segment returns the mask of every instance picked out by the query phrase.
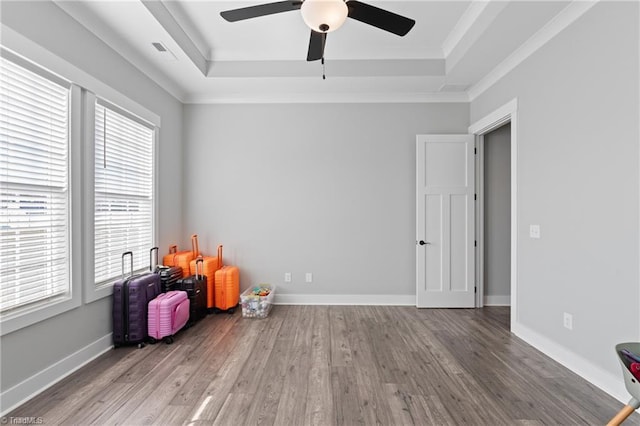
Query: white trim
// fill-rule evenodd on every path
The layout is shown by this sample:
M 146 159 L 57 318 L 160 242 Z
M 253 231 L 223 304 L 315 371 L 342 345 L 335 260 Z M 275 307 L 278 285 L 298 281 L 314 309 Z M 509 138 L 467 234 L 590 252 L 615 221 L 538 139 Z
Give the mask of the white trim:
M 204 55 L 177 21 L 173 15 L 162 1 L 142 1 L 143 5 L 158 23 L 174 41 L 196 68 L 201 72 L 203 76 L 207 75 L 210 65 Z M 194 28 L 190 28 L 192 34 L 198 32 Z M 154 75 L 159 70 L 154 70 Z
M 83 99 L 84 103 L 83 108 L 84 117 L 83 122 L 88 124 L 84 126 L 84 149 L 83 156 L 84 160 L 83 173 L 83 246 L 85 249 L 83 254 L 84 300 L 85 303 L 89 303 L 112 295 L 112 286 L 106 286 L 96 290 L 95 283 L 94 244 L 94 234 L 95 230 L 94 217 L 94 205 L 95 201 L 94 197 L 95 171 L 95 111 L 96 97 L 93 93 L 85 91 Z
M 70 261 L 69 293 L 52 300 L 47 300 L 0 315 L 0 336 L 19 330 L 81 306 L 82 302 L 82 269 L 79 261 L 82 257 L 82 219 L 81 212 L 82 188 L 81 181 L 77 180 L 80 175 L 82 164 L 81 114 L 81 88 L 72 83 L 69 88 L 69 131 L 68 150 L 69 160 L 68 164 L 69 206 L 69 240 L 70 244 L 69 257 Z M 32 72 L 37 72 L 36 68 L 31 68 Z
M 498 108 L 469 126 L 468 132 L 474 134 L 483 135 L 501 126 L 510 120 L 510 114 L 517 112 L 517 98 L 515 98 L 504 105 Z
M 565 367 L 572 371 L 621 402 L 626 404 L 629 399 L 629 395 L 625 388 L 623 380 L 617 375 L 615 375 L 573 352 L 568 350 L 563 346 L 551 340 L 539 333 L 519 323 L 512 323 L 511 329 L 513 333 L 527 343 L 540 351 Z
M 158 127 L 161 127 L 161 120 L 160 116 L 149 110 L 81 69 L 61 58 L 7 26 L 0 23 L 0 31 L 2 35 L 2 45 L 16 54 L 36 63 L 41 66 L 102 97 Z
M 469 133 L 481 136 L 501 126 L 507 122 L 511 123 L 511 194 L 511 297 L 510 310 L 512 329 L 518 318 L 517 301 L 518 263 L 517 251 L 518 239 L 517 231 L 518 227 L 518 202 L 518 184 L 517 167 L 518 163 L 517 112 L 518 105 L 517 98 L 515 98 L 469 126 Z
M 160 213 L 160 184 L 159 186 L 160 178 L 160 157 L 159 153 L 160 143 L 160 129 L 156 127 L 154 130 L 153 153 L 153 175 L 152 179 L 153 191 L 153 206 L 152 215 L 153 225 L 152 223 L 153 231 L 153 246 L 155 247 L 159 245 L 160 237 L 160 223 L 159 219 Z
M 583 1 L 573 1 L 530 38 L 468 90 L 470 101 L 474 100 L 506 75 L 553 38 L 569 26 L 596 4 L 600 0 L 585 0 Z
M 485 306 L 510 306 L 510 303 L 511 299 L 510 295 L 488 295 L 483 297 Z
M 484 135 L 476 135 L 475 140 L 477 153 L 475 158 L 476 164 L 476 203 L 475 207 L 476 227 L 476 238 L 477 244 L 476 251 L 476 308 L 481 308 L 485 305 L 484 292 L 484 259 L 485 255 L 484 250 L 484 162 Z
M 463 38 L 470 30 L 479 18 L 489 2 L 472 1 L 469 5 L 442 44 L 442 50 L 445 58 L 449 57 L 449 56 L 461 41 Z
M 276 293 L 274 304 L 281 305 L 367 305 L 390 306 L 416 306 L 416 295 L 412 294 L 406 295 L 370 294 L 365 295 L 349 294 L 288 294 Z
M 87 364 L 112 348 L 112 334 L 110 333 L 84 347 L 60 360 L 21 382 L 4 391 L 0 395 L 0 399 L 2 402 L 0 417 L 4 416 L 9 412 Z
M 638 128 L 638 134 L 640 137 L 640 109 L 639 107 L 638 116 L 638 122 L 637 120 Z M 638 44 L 638 56 L 639 58 L 638 69 L 640 69 L 640 41 Z M 637 332 L 638 333 L 636 341 L 640 341 L 640 326 Z M 640 324 L 640 309 L 637 310 L 638 320 L 638 324 Z M 638 7 L 638 23 L 640 23 L 640 7 Z M 639 293 L 637 304 L 637 306 L 640 306 L 640 295 Z M 640 99 L 640 86 L 639 84 L 638 99 Z M 637 241 L 640 241 L 640 230 L 639 233 Z M 640 165 L 640 156 L 637 163 Z M 640 266 L 640 260 L 638 264 Z M 640 282 L 638 285 L 640 286 Z M 640 272 L 639 275 L 640 277 Z
M 86 2 L 76 1 L 68 1 L 52 0 L 55 5 L 76 21 L 85 29 L 111 49 L 119 56 L 130 64 L 160 88 L 181 102 L 182 102 L 182 89 L 172 79 L 168 77 L 156 66 L 143 56 L 120 36 L 113 31 L 99 16 L 87 10 Z M 122 106 L 127 107 L 117 99 L 113 99 L 113 102 Z M 141 3 L 140 7 L 145 7 Z M 99 90 L 97 93 L 103 94 Z
M 469 103 L 467 92 L 407 93 L 317 93 L 301 92 L 299 93 L 283 93 L 275 94 L 271 93 L 237 94 L 209 94 L 191 93 L 186 96 L 185 104 L 290 104 L 353 103 Z

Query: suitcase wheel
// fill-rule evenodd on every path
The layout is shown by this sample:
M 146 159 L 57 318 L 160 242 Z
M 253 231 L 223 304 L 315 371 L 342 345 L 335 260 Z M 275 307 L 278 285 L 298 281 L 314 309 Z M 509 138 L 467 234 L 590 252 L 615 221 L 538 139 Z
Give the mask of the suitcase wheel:
M 139 349 L 144 348 L 145 346 L 145 345 L 142 341 L 140 344 L 139 342 L 137 346 L 138 348 Z
M 154 344 L 158 341 L 155 338 L 151 337 L 149 337 L 149 342 L 150 344 Z
M 235 312 L 235 308 L 231 308 L 227 310 L 227 313 L 231 315 Z
M 172 344 L 174 341 L 173 337 L 171 336 L 167 336 L 162 340 L 167 344 Z

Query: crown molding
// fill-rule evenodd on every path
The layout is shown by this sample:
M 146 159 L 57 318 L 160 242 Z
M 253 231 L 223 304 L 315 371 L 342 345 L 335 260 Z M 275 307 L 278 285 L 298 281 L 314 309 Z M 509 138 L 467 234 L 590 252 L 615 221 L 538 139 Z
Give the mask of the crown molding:
M 328 72 L 334 77 L 417 77 L 444 76 L 445 63 L 443 59 L 390 59 L 368 60 L 336 60 L 325 60 L 325 66 Z M 222 61 L 210 62 L 207 78 L 259 78 L 282 77 L 315 77 L 321 75 L 323 67 L 319 61 L 310 62 L 299 60 L 280 60 L 276 61 Z
M 445 58 L 449 56 L 478 19 L 488 4 L 487 2 L 472 1 L 462 15 L 452 30 L 443 42 L 442 47 L 443 54 Z
M 443 49 L 446 60 L 446 72 L 448 73 L 459 63 L 491 26 L 496 19 L 504 10 L 509 5 L 509 1 L 484 1 L 480 2 L 473 2 L 467 10 L 451 34 L 451 38 L 448 37 L 445 41 L 446 45 Z
M 598 0 L 574 0 L 545 26 L 537 32 L 517 49 L 468 90 L 469 100 L 473 101 L 505 76 L 534 53 L 557 35 L 568 27 L 596 4 L 600 1 Z
M 89 10 L 83 2 L 73 1 L 52 0 L 54 4 L 83 26 L 89 32 L 94 35 L 114 51 L 156 84 L 178 100 L 182 102 L 184 98 L 183 90 L 170 78 L 160 71 L 156 66 L 139 55 L 127 42 L 117 35 Z
M 206 76 L 208 72 L 209 64 L 207 59 L 170 12 L 162 1 L 141 0 L 142 3 L 150 13 L 169 35 L 202 74 Z
M 211 48 L 203 35 L 197 28 L 194 23 L 186 12 L 181 1 L 169 0 L 155 0 L 162 3 L 173 18 L 186 34 L 192 43 L 196 46 L 197 50 L 205 59 L 210 60 L 212 58 L 210 54 Z
M 276 104 L 341 103 L 345 104 L 350 103 L 469 103 L 467 92 L 449 92 L 419 93 L 415 92 L 407 93 L 335 93 L 282 93 L 275 95 L 271 93 L 231 94 L 190 94 L 186 96 L 184 104 Z
M 2 38 L 3 54 L 6 50 L 28 62 L 33 62 L 62 79 L 79 86 L 118 106 L 128 112 L 156 126 L 161 127 L 161 117 L 146 107 L 131 99 L 127 96 L 89 73 L 73 64 L 3 23 L 0 23 L 0 34 Z

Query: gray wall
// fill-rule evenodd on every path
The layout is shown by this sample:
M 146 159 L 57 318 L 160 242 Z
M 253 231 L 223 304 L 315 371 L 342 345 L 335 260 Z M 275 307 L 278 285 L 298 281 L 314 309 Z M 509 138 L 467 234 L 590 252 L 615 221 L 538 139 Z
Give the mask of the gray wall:
M 493 300 L 497 300 L 495 296 L 505 299 L 510 295 L 510 280 L 511 219 L 511 189 L 510 184 L 511 180 L 510 139 L 511 125 L 507 124 L 484 136 L 484 295 L 489 297 L 485 300 L 485 304 L 491 304 Z
M 1 2 L 1 17 L 2 23 L 112 87 L 160 116 L 162 121 L 159 149 L 159 163 L 162 170 L 174 169 L 175 173 L 160 174 L 159 184 L 162 189 L 159 197 L 160 211 L 159 220 L 160 242 L 164 247 L 181 236 L 182 209 L 173 194 L 180 194 L 181 183 L 181 162 L 182 104 L 149 79 L 96 37 L 50 2 Z M 2 373 L 0 387 L 3 391 L 24 380 L 102 337 L 111 333 L 111 300 L 107 297 L 2 337 L 0 357 Z
M 597 4 L 582 17 L 544 46 L 471 104 L 471 123 L 514 98 L 518 97 L 518 284 L 517 291 L 518 323 L 607 372 L 621 382 L 619 366 L 613 351 L 615 343 L 640 340 L 639 231 L 639 92 L 639 4 L 635 2 L 612 3 L 604 2 Z M 541 240 L 529 239 L 529 224 L 541 224 Z M 563 312 L 573 313 L 573 332 L 563 328 Z
M 468 104 L 324 104 L 302 105 L 186 105 L 184 109 L 185 145 L 190 155 L 185 164 L 185 231 L 200 234 L 201 247 L 211 254 L 218 243 L 225 244 L 225 261 L 241 267 L 241 288 L 263 282 L 279 285 L 279 294 L 368 295 L 415 295 L 415 138 L 420 133 L 465 133 L 468 125 Z M 293 282 L 285 284 L 282 279 L 285 272 L 293 273 Z M 304 282 L 304 272 L 313 272 L 313 284 Z

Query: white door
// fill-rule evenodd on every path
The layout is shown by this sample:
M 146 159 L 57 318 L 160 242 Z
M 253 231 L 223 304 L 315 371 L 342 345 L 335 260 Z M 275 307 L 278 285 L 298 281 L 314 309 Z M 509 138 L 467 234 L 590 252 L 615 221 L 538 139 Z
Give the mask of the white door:
M 416 231 L 417 307 L 475 307 L 475 291 L 474 243 L 475 237 L 474 202 L 475 182 L 474 135 L 417 135 L 417 227 Z

